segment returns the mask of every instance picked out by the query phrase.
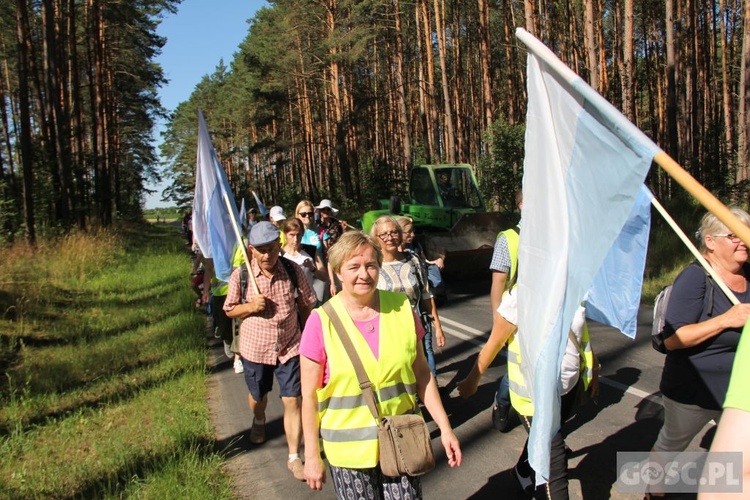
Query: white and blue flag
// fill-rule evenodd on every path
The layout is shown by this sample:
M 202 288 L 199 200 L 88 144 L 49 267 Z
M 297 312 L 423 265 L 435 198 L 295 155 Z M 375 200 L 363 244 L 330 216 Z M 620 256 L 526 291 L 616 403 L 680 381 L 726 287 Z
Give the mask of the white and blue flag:
M 254 197 L 260 213 L 261 217 L 265 219 L 268 213 L 268 210 L 255 192 L 256 191 L 251 191 L 253 196 Z
M 228 282 L 232 271 L 231 261 L 236 241 L 232 220 L 237 221 L 238 215 L 235 202 L 225 173 L 212 145 L 202 111 L 198 110 L 199 129 L 198 134 L 197 162 L 195 194 L 193 208 L 193 225 L 194 237 L 204 256 L 213 259 L 216 278 Z M 229 208 L 222 197 L 226 194 L 230 202 Z
M 245 202 L 244 196 L 241 201 L 241 205 L 239 213 L 239 220 L 241 224 L 241 225 L 245 225 L 247 222 L 246 220 L 247 216 Z
M 586 318 L 615 327 L 631 339 L 635 338 L 637 327 L 637 318 L 640 302 L 644 270 L 649 237 L 651 217 L 651 202 L 653 195 L 646 186 L 642 185 L 633 208 L 620 233 L 607 254 L 595 278 L 592 286 L 585 298 Z
M 523 360 L 534 360 L 521 366 L 534 404 L 534 420 L 529 441 L 529 457 L 540 484 L 549 480 L 550 438 L 560 429 L 560 370 L 570 327 L 575 312 L 592 285 L 611 247 L 622 231 L 632 211 L 654 156 L 660 149 L 603 98 L 567 67 L 544 44 L 519 27 L 515 34 L 528 48 L 527 70 L 528 102 L 523 187 L 523 230 L 520 235 L 518 288 L 519 334 Z

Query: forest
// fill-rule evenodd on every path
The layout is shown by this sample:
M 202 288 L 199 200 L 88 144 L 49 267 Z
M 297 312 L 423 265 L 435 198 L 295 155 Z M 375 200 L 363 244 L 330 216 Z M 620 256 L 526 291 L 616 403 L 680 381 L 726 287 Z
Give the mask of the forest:
M 526 98 L 525 81 L 526 54 L 512 33 L 520 25 L 543 41 L 563 60 L 722 201 L 747 202 L 750 29 L 750 3 L 739 0 L 552 0 L 275 0 L 257 12 L 232 61 L 221 62 L 169 116 L 160 151 L 163 167 L 150 141 L 155 119 L 164 113 L 155 94 L 165 78 L 153 59 L 165 42 L 154 32 L 162 14 L 178 9 L 180 1 L 20 0 L 0 8 L 1 71 L 0 218 L 7 234 L 32 238 L 35 226 L 66 229 L 140 214 L 146 180 L 164 176 L 170 184 L 163 197 L 182 208 L 190 208 L 194 186 L 198 108 L 205 113 L 215 148 L 237 197 L 248 197 L 252 189 L 267 203 L 290 207 L 301 198 L 330 198 L 346 209 L 359 213 L 377 200 L 404 190 L 410 165 L 441 162 L 473 164 L 490 206 L 509 211 L 522 174 Z M 685 196 L 682 190 L 654 166 L 646 182 L 663 202 Z

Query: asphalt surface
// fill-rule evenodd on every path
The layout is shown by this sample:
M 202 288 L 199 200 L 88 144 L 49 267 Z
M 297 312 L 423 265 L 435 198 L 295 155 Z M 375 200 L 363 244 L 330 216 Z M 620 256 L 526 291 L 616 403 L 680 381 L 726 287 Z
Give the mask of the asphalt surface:
M 528 436 L 515 418 L 511 422 L 511 429 L 505 433 L 498 432 L 491 425 L 491 406 L 498 379 L 507 369 L 502 354 L 484 376 L 477 394 L 469 400 L 459 399 L 455 386 L 468 372 L 490 329 L 489 281 L 467 281 L 450 286 L 448 302 L 439 309 L 448 343 L 437 356 L 439 385 L 444 388 L 443 402 L 462 447 L 463 466 L 452 469 L 447 465 L 435 426 L 426 415 L 432 434 L 437 461 L 437 468 L 423 478 L 424 497 L 431 499 L 523 498 L 511 472 Z M 623 494 L 615 487 L 617 451 L 645 451 L 650 449 L 660 429 L 663 412 L 658 388 L 664 357 L 650 347 L 651 307 L 643 306 L 640 311 L 637 340 L 631 340 L 611 328 L 590 323 L 592 344 L 602 364 L 602 385 L 598 405 L 589 404 L 564 426 L 567 444 L 571 450 L 569 457 L 570 495 L 574 499 L 639 498 L 643 495 Z M 248 439 L 252 418 L 247 402 L 247 391 L 242 375 L 234 373 L 231 361 L 224 356 L 221 342 L 207 332 L 207 342 L 212 346 L 210 357 L 209 404 L 219 446 L 227 455 L 227 471 L 233 476 L 233 487 L 237 498 L 256 499 L 335 498 L 330 479 L 321 492 L 312 492 L 304 482 L 296 481 L 286 467 L 287 451 L 282 422 L 282 407 L 275 386 L 267 410 L 267 443 L 252 446 Z M 712 432 L 710 423 L 691 444 L 689 450 L 702 450 Z

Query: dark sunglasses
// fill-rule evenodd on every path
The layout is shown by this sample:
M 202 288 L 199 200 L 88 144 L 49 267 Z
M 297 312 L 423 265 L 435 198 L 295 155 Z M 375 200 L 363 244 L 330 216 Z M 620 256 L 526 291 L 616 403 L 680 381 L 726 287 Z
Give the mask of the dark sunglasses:
M 314 216 L 314 212 L 301 212 L 299 213 L 300 217 L 306 218 L 308 217 L 312 217 Z

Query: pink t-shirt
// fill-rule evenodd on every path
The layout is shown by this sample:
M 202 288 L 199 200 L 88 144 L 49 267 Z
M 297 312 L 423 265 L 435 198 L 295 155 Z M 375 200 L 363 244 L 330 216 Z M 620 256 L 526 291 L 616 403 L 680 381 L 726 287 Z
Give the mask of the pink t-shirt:
M 309 316 L 302 334 L 299 349 L 300 354 L 312 360 L 325 366 L 324 370 L 323 385 L 327 384 L 329 377 L 329 368 L 323 338 L 322 325 L 320 317 L 317 311 L 313 310 Z M 376 359 L 379 359 L 379 323 L 380 313 L 371 319 L 366 321 L 353 321 L 356 326 L 366 341 Z M 415 326 L 418 340 L 421 341 L 425 335 L 425 331 L 418 317 L 414 313 Z

